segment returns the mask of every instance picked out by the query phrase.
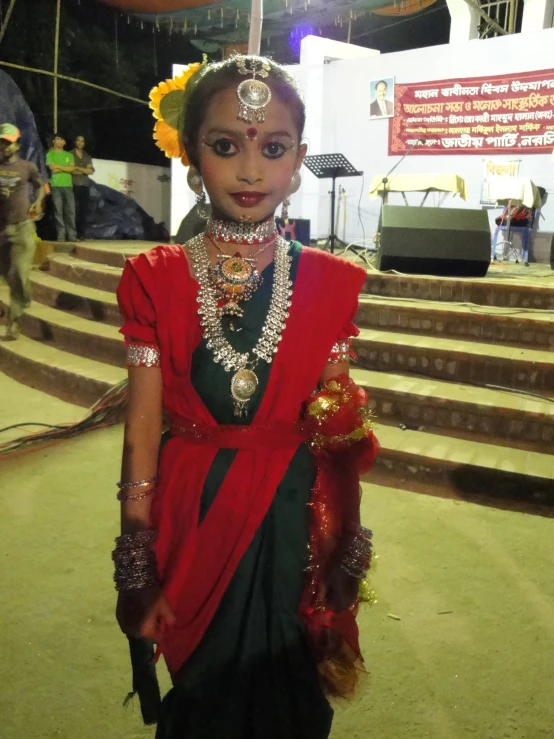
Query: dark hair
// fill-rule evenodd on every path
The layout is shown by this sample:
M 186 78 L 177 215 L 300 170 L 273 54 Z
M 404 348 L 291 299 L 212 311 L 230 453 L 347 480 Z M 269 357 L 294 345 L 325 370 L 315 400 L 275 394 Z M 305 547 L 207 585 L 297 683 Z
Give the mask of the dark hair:
M 376 83 L 375 88 L 376 90 L 377 88 L 380 84 L 384 84 L 387 89 L 388 89 L 388 83 L 384 80 L 380 80 Z
M 233 86 L 238 86 L 246 77 L 240 74 L 237 67 L 237 54 L 222 62 L 212 63 L 202 68 L 187 84 L 181 119 L 180 129 L 182 140 L 192 165 L 198 167 L 197 139 L 209 102 L 216 94 Z M 261 58 L 265 62 L 270 65 L 269 76 L 264 79 L 273 93 L 282 103 L 290 108 L 300 139 L 302 138 L 305 122 L 305 106 L 295 80 L 282 66 L 267 58 Z M 259 61 L 260 56 L 252 58 Z
M 57 138 L 61 138 L 65 140 L 65 137 L 61 134 L 57 132 L 52 135 L 52 139 Z

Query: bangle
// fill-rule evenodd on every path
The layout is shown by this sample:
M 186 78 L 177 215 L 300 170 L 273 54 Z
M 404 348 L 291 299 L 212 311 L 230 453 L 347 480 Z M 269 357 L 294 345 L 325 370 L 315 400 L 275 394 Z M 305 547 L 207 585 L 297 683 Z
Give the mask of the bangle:
M 157 475 L 139 481 L 131 482 L 126 482 L 118 481 L 117 486 L 120 490 L 124 490 L 132 488 L 137 488 L 144 487 L 152 483 L 156 483 L 158 479 Z
M 112 559 L 115 566 L 114 579 L 116 590 L 123 591 L 139 589 L 158 584 L 157 565 L 156 556 L 153 546 L 157 533 L 156 529 L 148 529 L 131 534 L 123 534 L 115 539 L 115 548 L 112 553 Z
M 357 579 L 363 579 L 366 575 L 371 566 L 372 552 L 372 531 L 360 526 L 347 547 L 341 561 L 341 568 L 349 575 Z
M 152 487 L 151 489 L 146 491 L 133 494 L 127 494 L 121 489 L 117 494 L 117 500 L 123 503 L 129 502 L 136 501 L 149 497 L 154 493 L 156 488 Z

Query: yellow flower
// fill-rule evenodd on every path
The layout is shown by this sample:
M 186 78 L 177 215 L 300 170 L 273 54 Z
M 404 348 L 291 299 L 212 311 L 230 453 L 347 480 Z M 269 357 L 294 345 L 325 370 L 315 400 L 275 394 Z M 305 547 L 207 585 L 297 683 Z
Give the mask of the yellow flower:
M 156 122 L 153 136 L 157 146 L 165 152 L 168 157 L 179 158 L 187 167 L 189 163 L 179 135 L 179 115 L 181 111 L 184 97 L 184 90 L 190 78 L 202 68 L 203 63 L 194 63 L 187 66 L 180 75 L 172 79 L 167 79 L 151 90 L 149 107 L 152 109 Z

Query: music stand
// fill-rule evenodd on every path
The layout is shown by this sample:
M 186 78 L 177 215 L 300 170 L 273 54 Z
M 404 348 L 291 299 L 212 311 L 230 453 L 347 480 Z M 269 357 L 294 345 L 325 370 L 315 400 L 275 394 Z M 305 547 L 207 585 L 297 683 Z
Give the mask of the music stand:
M 319 179 L 332 178 L 331 203 L 331 232 L 323 248 L 326 249 L 329 245 L 331 253 L 334 253 L 336 237 L 335 230 L 335 211 L 336 189 L 336 178 L 341 177 L 360 176 L 364 173 L 356 170 L 342 154 L 325 154 L 323 155 L 316 155 L 306 156 L 304 160 L 305 166 Z

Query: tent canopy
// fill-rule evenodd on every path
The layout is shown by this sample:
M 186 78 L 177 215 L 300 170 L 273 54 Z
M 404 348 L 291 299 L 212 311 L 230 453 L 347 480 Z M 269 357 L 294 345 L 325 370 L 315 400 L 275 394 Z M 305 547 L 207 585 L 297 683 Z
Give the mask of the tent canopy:
M 170 24 L 176 32 L 189 31 L 206 39 L 221 43 L 244 43 L 248 37 L 251 0 L 227 0 L 220 2 L 200 0 L 116 0 L 100 0 L 105 3 L 149 22 Z M 294 29 L 307 27 L 317 34 L 322 27 L 347 23 L 375 10 L 393 5 L 395 0 L 306 0 L 302 2 L 287 0 L 264 0 L 263 39 L 290 34 Z

